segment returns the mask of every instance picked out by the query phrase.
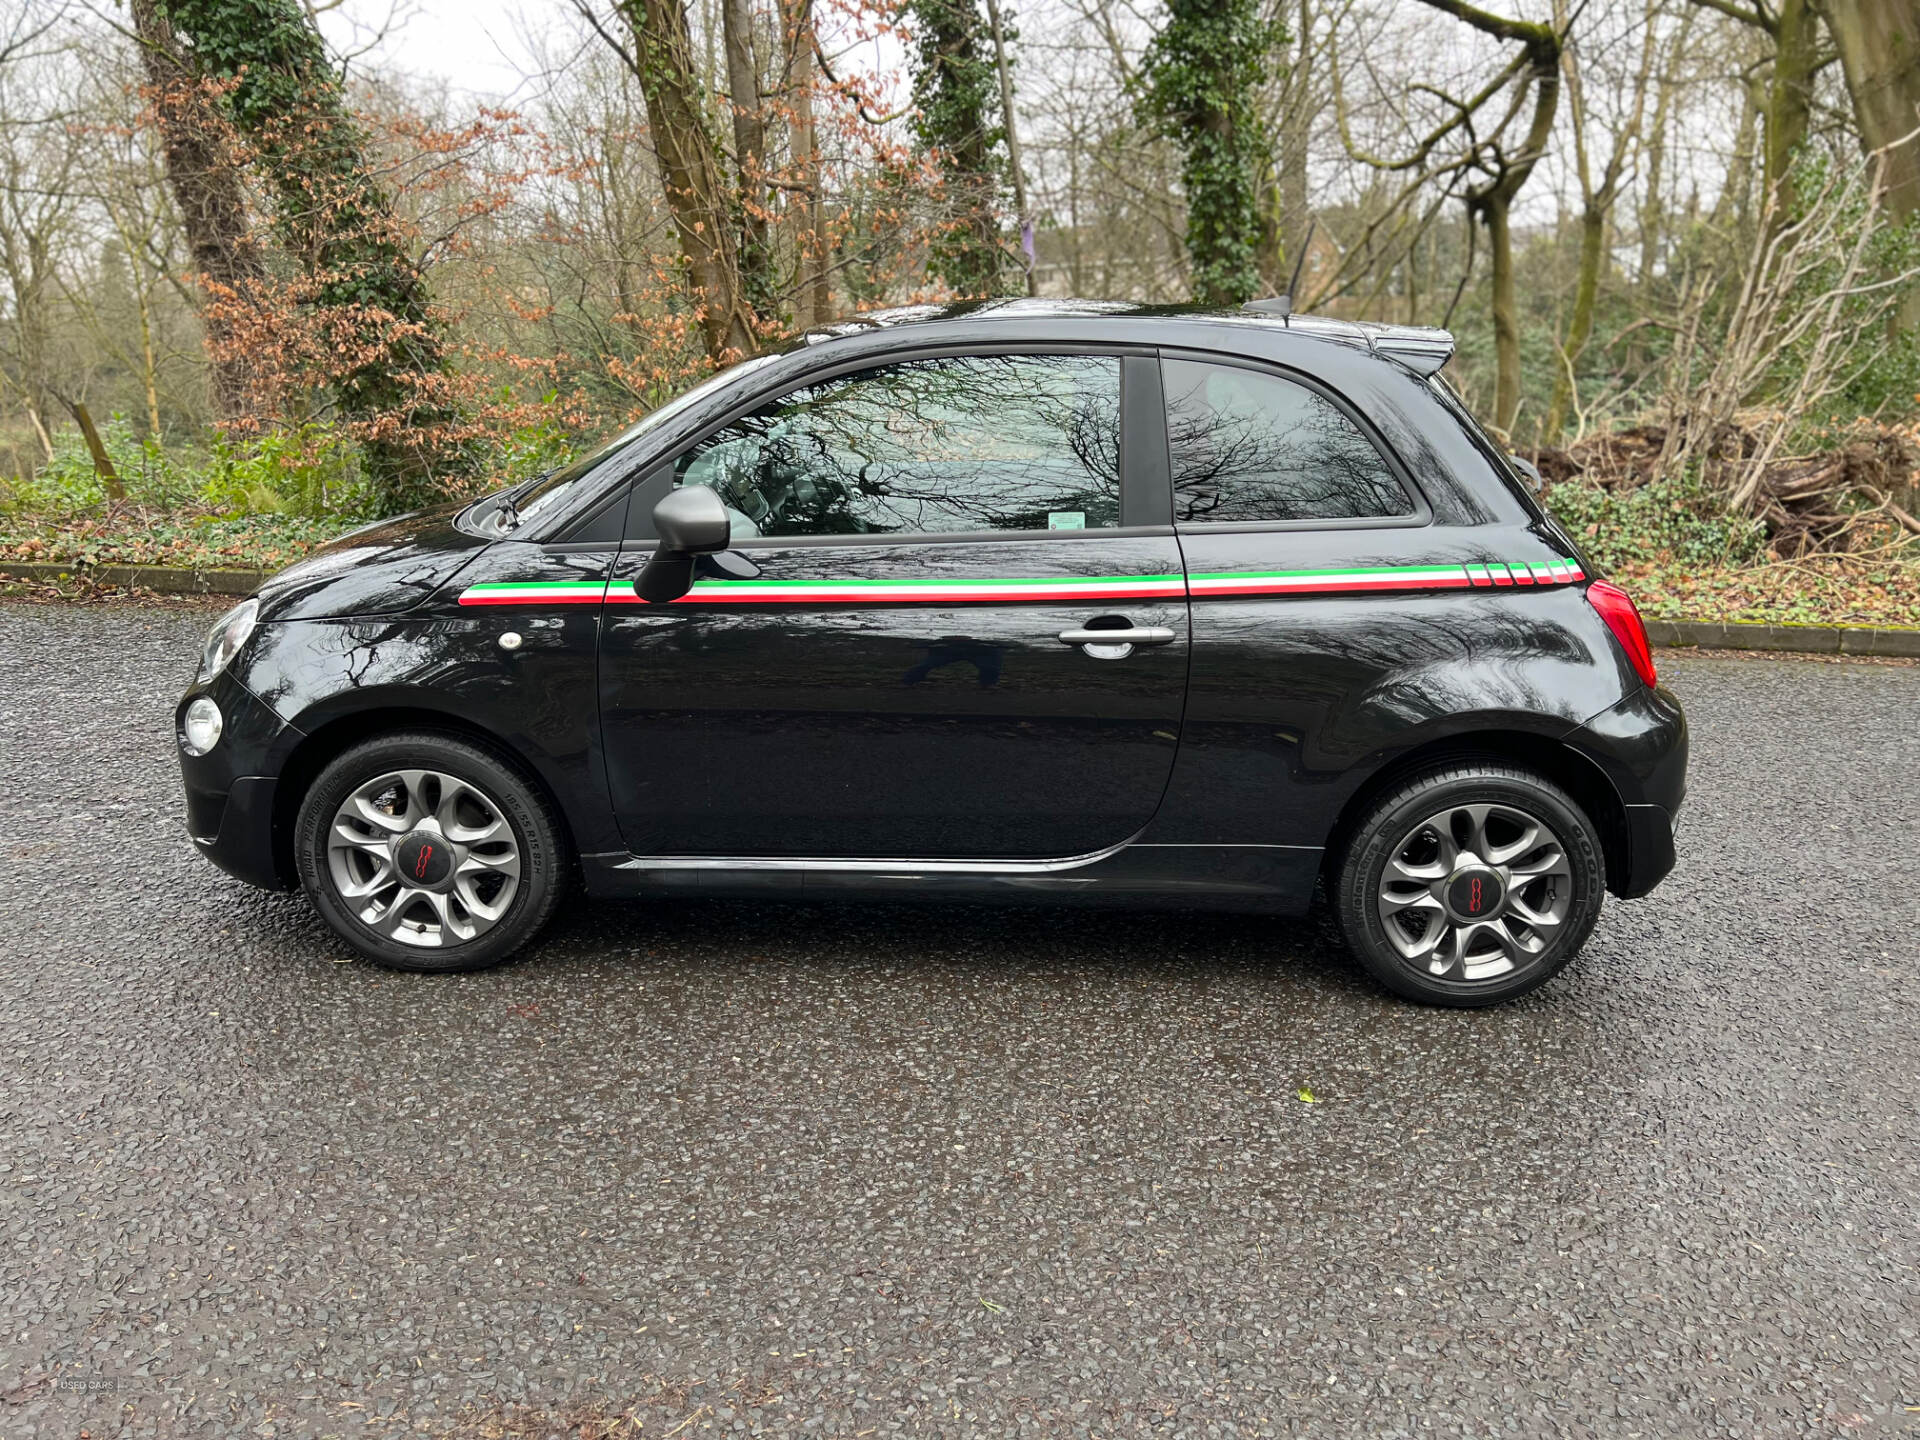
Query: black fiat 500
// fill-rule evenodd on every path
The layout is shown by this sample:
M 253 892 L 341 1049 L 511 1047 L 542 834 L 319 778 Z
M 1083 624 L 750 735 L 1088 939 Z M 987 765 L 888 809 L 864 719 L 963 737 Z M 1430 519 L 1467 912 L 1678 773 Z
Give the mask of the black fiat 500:
M 370 960 L 407 970 L 469 970 L 505 960 L 539 932 L 578 873 L 590 895 L 911 896 L 1302 912 L 1321 885 L 1355 954 L 1384 985 L 1415 1000 L 1478 1006 L 1529 991 L 1569 963 L 1594 927 L 1604 895 L 1642 896 L 1672 868 L 1687 735 L 1630 598 L 1600 579 L 1438 374 L 1453 349 L 1446 332 L 1287 315 L 1025 302 L 888 312 L 820 330 L 699 385 L 583 461 L 488 498 L 362 529 L 282 573 L 216 625 L 176 718 L 191 835 L 210 860 L 255 885 L 304 889 L 328 924 Z

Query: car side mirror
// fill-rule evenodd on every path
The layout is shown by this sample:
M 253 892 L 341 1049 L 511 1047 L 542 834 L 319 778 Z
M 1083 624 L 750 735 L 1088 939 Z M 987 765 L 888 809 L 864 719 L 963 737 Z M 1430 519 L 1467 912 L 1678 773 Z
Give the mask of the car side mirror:
M 650 603 L 668 603 L 685 595 L 692 588 L 695 557 L 727 550 L 731 539 L 731 522 L 725 506 L 716 491 L 702 485 L 675 489 L 656 504 L 651 515 L 658 539 L 657 547 L 634 582 L 638 597 Z

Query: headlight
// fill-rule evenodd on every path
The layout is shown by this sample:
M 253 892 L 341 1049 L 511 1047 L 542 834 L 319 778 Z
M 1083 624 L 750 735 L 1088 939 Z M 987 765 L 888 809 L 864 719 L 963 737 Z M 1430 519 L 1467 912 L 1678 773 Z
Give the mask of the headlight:
M 209 635 L 204 647 L 198 679 L 203 683 L 220 673 L 244 645 L 255 627 L 259 608 L 258 599 L 248 599 L 222 617 L 215 625 Z
M 218 706 L 209 696 L 197 697 L 188 707 L 182 722 L 182 745 L 189 755 L 198 756 L 206 754 L 218 743 L 224 728 L 223 716 Z

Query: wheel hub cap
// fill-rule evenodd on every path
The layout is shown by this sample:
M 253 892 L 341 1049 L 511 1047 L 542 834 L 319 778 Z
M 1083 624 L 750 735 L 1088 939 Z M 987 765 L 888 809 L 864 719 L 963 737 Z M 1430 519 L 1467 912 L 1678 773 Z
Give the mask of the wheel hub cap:
M 480 788 L 456 776 L 435 770 L 410 769 L 380 774 L 357 787 L 338 807 L 328 839 L 328 872 L 335 891 L 364 925 L 385 939 L 416 947 L 452 947 L 474 940 L 504 919 L 518 891 L 522 867 L 521 846 L 500 805 Z
M 1453 806 L 1430 815 L 1406 833 L 1385 862 L 1377 893 L 1377 913 L 1388 940 L 1411 969 L 1428 976 L 1457 981 L 1493 980 L 1533 963 L 1549 948 L 1570 914 L 1573 882 L 1564 844 L 1546 821 L 1513 805 L 1478 803 Z
M 1497 870 L 1480 865 L 1466 864 L 1455 870 L 1445 886 L 1444 897 L 1447 912 L 1456 923 L 1469 923 L 1482 921 L 1499 914 L 1504 907 L 1507 887 L 1505 877 Z
M 394 866 L 400 881 L 420 889 L 444 890 L 452 880 L 457 859 L 456 848 L 436 827 L 422 827 L 400 838 L 394 848 Z

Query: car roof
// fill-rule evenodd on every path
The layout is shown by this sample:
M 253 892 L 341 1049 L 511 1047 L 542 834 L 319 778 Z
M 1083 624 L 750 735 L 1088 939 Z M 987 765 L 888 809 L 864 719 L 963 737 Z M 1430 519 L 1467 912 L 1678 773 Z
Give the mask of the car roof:
M 1454 354 L 1455 338 L 1445 329 L 1349 320 L 1291 312 L 1286 301 L 1259 301 L 1236 309 L 1195 305 L 1153 305 L 1116 301 L 1016 298 L 910 305 L 858 314 L 809 329 L 794 343 L 797 350 L 897 329 L 917 340 L 935 342 L 947 338 L 979 341 L 1003 324 L 1031 334 L 1036 321 L 1063 337 L 1075 329 L 1104 330 L 1116 322 L 1149 322 L 1151 330 L 1165 329 L 1171 342 L 1190 327 L 1245 326 L 1317 340 L 1384 356 L 1423 376 L 1435 374 Z

